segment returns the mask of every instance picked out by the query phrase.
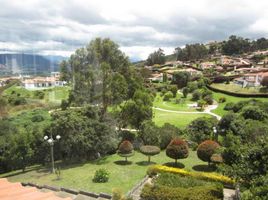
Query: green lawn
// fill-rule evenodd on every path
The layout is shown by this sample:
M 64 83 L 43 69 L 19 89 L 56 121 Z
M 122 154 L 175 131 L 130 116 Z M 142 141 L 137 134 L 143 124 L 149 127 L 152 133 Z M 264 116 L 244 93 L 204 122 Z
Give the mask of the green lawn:
M 111 193 L 113 188 L 120 188 L 125 193 L 135 186 L 146 174 L 146 171 L 148 167 L 147 162 L 147 157 L 140 153 L 136 152 L 134 156 L 127 159 L 132 163 L 130 164 L 124 165 L 124 159 L 115 154 L 115 155 L 108 156 L 97 161 L 93 161 L 79 164 L 62 166 L 61 171 L 61 179 L 57 181 L 56 175 L 48 173 L 48 169 L 36 166 L 28 169 L 27 173 L 23 173 L 20 171 L 16 171 L 0 175 L 0 177 L 4 177 L 8 176 L 8 179 L 12 182 L 32 182 L 40 184 L 44 184 L 84 190 L 98 193 L 100 192 Z M 190 151 L 189 157 L 180 161 L 179 166 L 188 170 L 207 170 L 207 164 L 196 157 L 196 152 Z M 100 168 L 106 168 L 110 173 L 110 180 L 106 183 L 93 183 L 92 179 L 96 170 Z M 161 154 L 152 157 L 151 161 L 160 164 L 173 164 L 173 160 L 167 157 L 163 151 Z
M 231 102 L 236 103 L 240 101 L 246 101 L 252 99 L 257 99 L 259 100 L 268 102 L 268 98 L 256 98 L 240 97 L 236 97 L 228 95 L 218 92 L 213 92 L 213 98 L 217 101 L 218 101 L 220 97 L 224 97 L 226 98 L 226 102 L 222 103 L 219 103 L 219 104 L 218 108 L 212 111 L 212 112 L 217 114 L 221 116 L 222 116 L 228 112 L 229 111 L 225 111 L 224 108 L 226 104 L 227 103 Z
M 45 94 L 43 99 L 39 99 L 36 95 L 35 97 L 35 91 L 37 90 L 28 90 L 20 86 L 14 85 L 13 86 L 7 89 L 3 92 L 3 95 L 6 96 L 11 95 L 13 91 L 14 92 L 18 94 L 20 94 L 20 96 L 26 98 L 29 102 L 33 103 L 44 103 L 57 104 L 59 105 L 63 99 L 67 99 L 69 95 L 70 87 L 66 86 L 62 87 L 58 87 L 48 88 L 40 90 L 41 92 L 42 90 Z
M 154 100 L 153 105 L 155 107 L 156 107 L 168 110 L 181 111 L 190 111 L 188 112 L 196 111 L 196 109 L 195 108 L 191 108 L 186 104 L 192 104 L 196 102 L 191 101 L 191 95 L 189 95 L 186 99 L 184 98 L 181 99 L 185 102 L 180 103 L 176 103 L 175 98 L 170 99 L 170 101 L 163 101 L 163 97 L 160 96 L 160 93 L 158 93 Z M 181 94 L 177 94 L 177 95 L 176 99 L 177 97 L 178 99 L 183 96 Z
M 211 117 L 211 115 L 200 113 L 192 113 L 186 114 L 176 113 L 172 113 L 163 111 L 155 110 L 154 108 L 153 112 L 154 112 L 153 120 L 156 124 L 157 126 L 161 126 L 165 124 L 165 123 L 169 123 L 176 126 L 180 128 L 184 128 L 190 123 L 194 120 L 199 117 Z

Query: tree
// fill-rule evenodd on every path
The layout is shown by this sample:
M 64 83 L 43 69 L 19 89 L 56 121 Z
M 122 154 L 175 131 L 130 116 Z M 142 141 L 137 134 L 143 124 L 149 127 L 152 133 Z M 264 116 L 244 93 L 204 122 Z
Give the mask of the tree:
M 71 68 L 68 62 L 64 60 L 60 63 L 60 80 L 68 82 L 72 81 L 71 80 Z
M 262 78 L 261 85 L 265 87 L 268 87 L 268 76 L 266 76 Z
M 241 114 L 242 114 L 242 116 L 246 119 L 250 119 L 257 120 L 261 121 L 267 118 L 267 114 L 257 106 L 246 106 L 248 107 L 244 107 Z
M 201 99 L 201 101 L 200 99 L 197 103 L 198 108 L 199 107 L 201 111 L 203 111 L 207 103 L 205 102 L 207 101 L 205 101 Z
M 70 160 L 93 159 L 98 158 L 97 154 L 105 155 L 116 150 L 118 142 L 118 138 L 115 130 L 113 122 L 105 119 L 104 118 L 101 122 L 100 118 L 99 111 L 97 107 L 85 107 L 78 109 L 69 109 L 69 110 L 53 112 L 52 117 L 52 122 L 46 131 L 48 135 L 49 134 L 57 135 L 61 135 L 64 140 L 61 140 L 59 144 L 55 146 L 60 145 L 60 152 L 63 158 Z
M 181 49 L 182 48 L 176 48 L 177 58 L 177 60 L 185 61 L 192 60 L 196 60 L 205 58 L 208 54 L 208 51 L 204 44 L 195 43 L 197 44 L 186 44 L 185 48 Z
M 175 159 L 175 164 L 177 164 L 177 159 L 180 159 L 187 158 L 189 154 L 188 145 L 185 141 L 178 138 L 174 138 L 167 147 L 166 151 L 166 155 L 171 158 Z
M 148 163 L 150 163 L 151 159 L 150 160 L 151 156 L 152 156 L 156 155 L 160 153 L 160 148 L 156 146 L 146 145 L 145 146 L 141 146 L 140 151 L 141 153 L 147 156 L 148 156 Z
M 188 87 L 184 87 L 182 90 L 183 96 L 184 98 L 188 98 L 187 97 L 189 93 L 189 91 Z
M 192 99 L 193 101 L 197 101 L 200 100 L 202 94 L 201 93 L 199 90 L 195 90 L 192 94 Z
M 207 140 L 203 142 L 198 146 L 197 150 L 197 154 L 198 158 L 205 162 L 208 162 L 209 166 L 210 164 L 212 155 L 216 153 L 216 150 L 221 146 L 216 142 L 211 140 Z
M 247 52 L 251 49 L 251 45 L 249 40 L 244 38 L 235 36 L 236 35 L 231 35 L 228 40 L 223 42 L 222 47 L 222 52 L 227 55 L 239 54 Z
M 213 96 L 212 95 L 208 95 L 204 97 L 203 96 L 203 100 L 204 100 L 206 104 L 211 105 L 213 104 Z
M 192 121 L 188 126 L 186 130 L 189 135 L 190 139 L 195 142 L 199 144 L 200 143 L 203 141 L 211 138 L 211 134 L 213 133 L 213 126 L 214 128 L 217 124 L 217 119 L 215 118 L 200 117 Z
M 173 98 L 175 98 L 177 94 L 178 89 L 176 85 L 171 85 L 168 89 L 172 92 L 173 96 Z
M 132 87 L 133 74 L 130 69 L 128 59 L 123 52 L 120 51 L 118 45 L 109 39 L 96 38 L 96 39 L 91 41 L 86 47 L 78 49 L 76 51 L 70 58 L 68 62 L 71 68 L 73 84 L 72 96 L 71 100 L 75 103 L 79 105 L 91 103 L 98 103 L 102 104 L 103 108 L 103 113 L 105 113 L 108 106 L 114 103 L 119 103 L 117 94 L 123 92 L 123 97 L 125 94 L 125 81 L 128 80 L 127 83 L 127 88 Z M 119 88 L 118 87 L 112 88 L 118 82 L 123 83 Z M 126 79 L 124 81 L 122 77 L 119 78 L 118 73 Z M 119 91 L 114 91 L 118 89 Z M 120 95 L 120 100 L 122 97 Z M 114 80 L 116 83 L 113 83 Z
M 33 154 L 33 151 L 31 147 L 31 143 L 32 137 L 31 139 L 30 134 L 28 134 L 25 132 L 21 130 L 20 131 L 17 135 L 15 135 L 13 139 L 13 143 L 12 147 L 11 152 L 12 159 L 15 165 L 23 170 L 23 172 L 24 172 L 27 165 L 30 164 L 30 159 Z
M 166 123 L 160 128 L 159 129 L 159 141 L 161 150 L 166 149 L 166 148 L 173 138 L 183 135 L 183 134 L 182 130 L 181 130 L 175 126 L 168 123 Z
M 132 143 L 127 140 L 123 141 L 119 146 L 118 151 L 118 155 L 122 156 L 120 157 L 125 157 L 125 161 L 127 162 L 127 158 L 132 156 L 134 155 L 134 151 L 133 148 L 134 150 Z
M 154 52 L 149 55 L 146 61 L 146 64 L 152 66 L 150 65 L 159 64 L 164 64 L 165 62 L 165 56 L 164 52 L 160 47 L 158 50 Z
M 158 146 L 159 144 L 159 129 L 155 124 L 155 123 L 150 120 L 148 120 L 143 122 L 140 128 L 139 136 L 142 140 L 144 145 L 151 145 Z
M 147 92 L 139 90 L 137 90 L 134 95 L 132 99 L 127 101 L 122 105 L 122 109 L 120 113 L 120 117 L 121 121 L 123 124 L 123 126 L 128 125 L 128 124 L 136 128 L 138 128 L 141 126 L 142 122 L 146 120 L 150 120 L 152 117 L 152 97 Z
M 173 74 L 172 83 L 177 85 L 179 89 L 180 89 L 186 86 L 190 79 L 190 73 L 188 72 L 182 71 L 180 72 L 176 72 Z

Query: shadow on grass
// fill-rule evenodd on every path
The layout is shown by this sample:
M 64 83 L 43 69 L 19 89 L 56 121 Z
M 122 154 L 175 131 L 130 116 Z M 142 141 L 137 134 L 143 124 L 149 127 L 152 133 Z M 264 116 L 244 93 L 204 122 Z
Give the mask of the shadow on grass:
M 151 162 L 145 161 L 140 161 L 135 163 L 140 166 L 147 166 L 151 165 L 156 164 L 156 162 L 152 162 L 151 160 Z
M 113 162 L 118 165 L 131 165 L 132 163 L 132 161 L 125 161 L 122 160 L 118 161 Z
M 213 172 L 217 169 L 216 168 L 215 166 L 201 165 L 196 165 L 191 168 L 194 170 L 200 172 Z
M 107 156 L 100 158 L 96 160 L 91 161 L 92 164 L 100 165 L 109 163 L 108 159 L 107 161 L 108 156 Z
M 40 166 L 36 166 L 27 168 L 26 169 L 23 173 L 22 169 L 21 171 L 17 171 L 12 173 L 11 171 L 11 173 L 4 176 L 1 178 L 6 178 L 19 175 L 22 174 L 36 170 L 38 170 L 42 167 Z
M 169 162 L 162 164 L 169 167 L 179 168 L 181 169 L 185 168 L 185 165 L 183 163 L 177 162 L 177 164 L 174 162 Z

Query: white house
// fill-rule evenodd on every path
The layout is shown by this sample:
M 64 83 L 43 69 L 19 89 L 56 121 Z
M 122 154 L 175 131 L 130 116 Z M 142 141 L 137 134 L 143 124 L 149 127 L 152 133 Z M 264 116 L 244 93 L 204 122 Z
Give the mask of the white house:
M 63 86 L 67 83 L 64 81 L 59 80 L 60 74 L 59 72 L 52 72 L 50 77 L 37 77 L 25 79 L 22 82 L 22 86 L 26 88 L 27 89 L 45 88 L 50 87 Z

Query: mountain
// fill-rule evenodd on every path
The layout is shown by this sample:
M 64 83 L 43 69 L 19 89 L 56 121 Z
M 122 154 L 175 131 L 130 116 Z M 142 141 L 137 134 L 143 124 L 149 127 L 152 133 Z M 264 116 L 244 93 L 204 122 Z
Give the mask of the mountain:
M 59 63 L 66 58 L 59 56 L 46 56 L 31 54 L 0 54 L 0 75 L 7 75 L 24 74 L 39 75 L 44 74 L 48 74 L 53 71 L 59 71 Z

